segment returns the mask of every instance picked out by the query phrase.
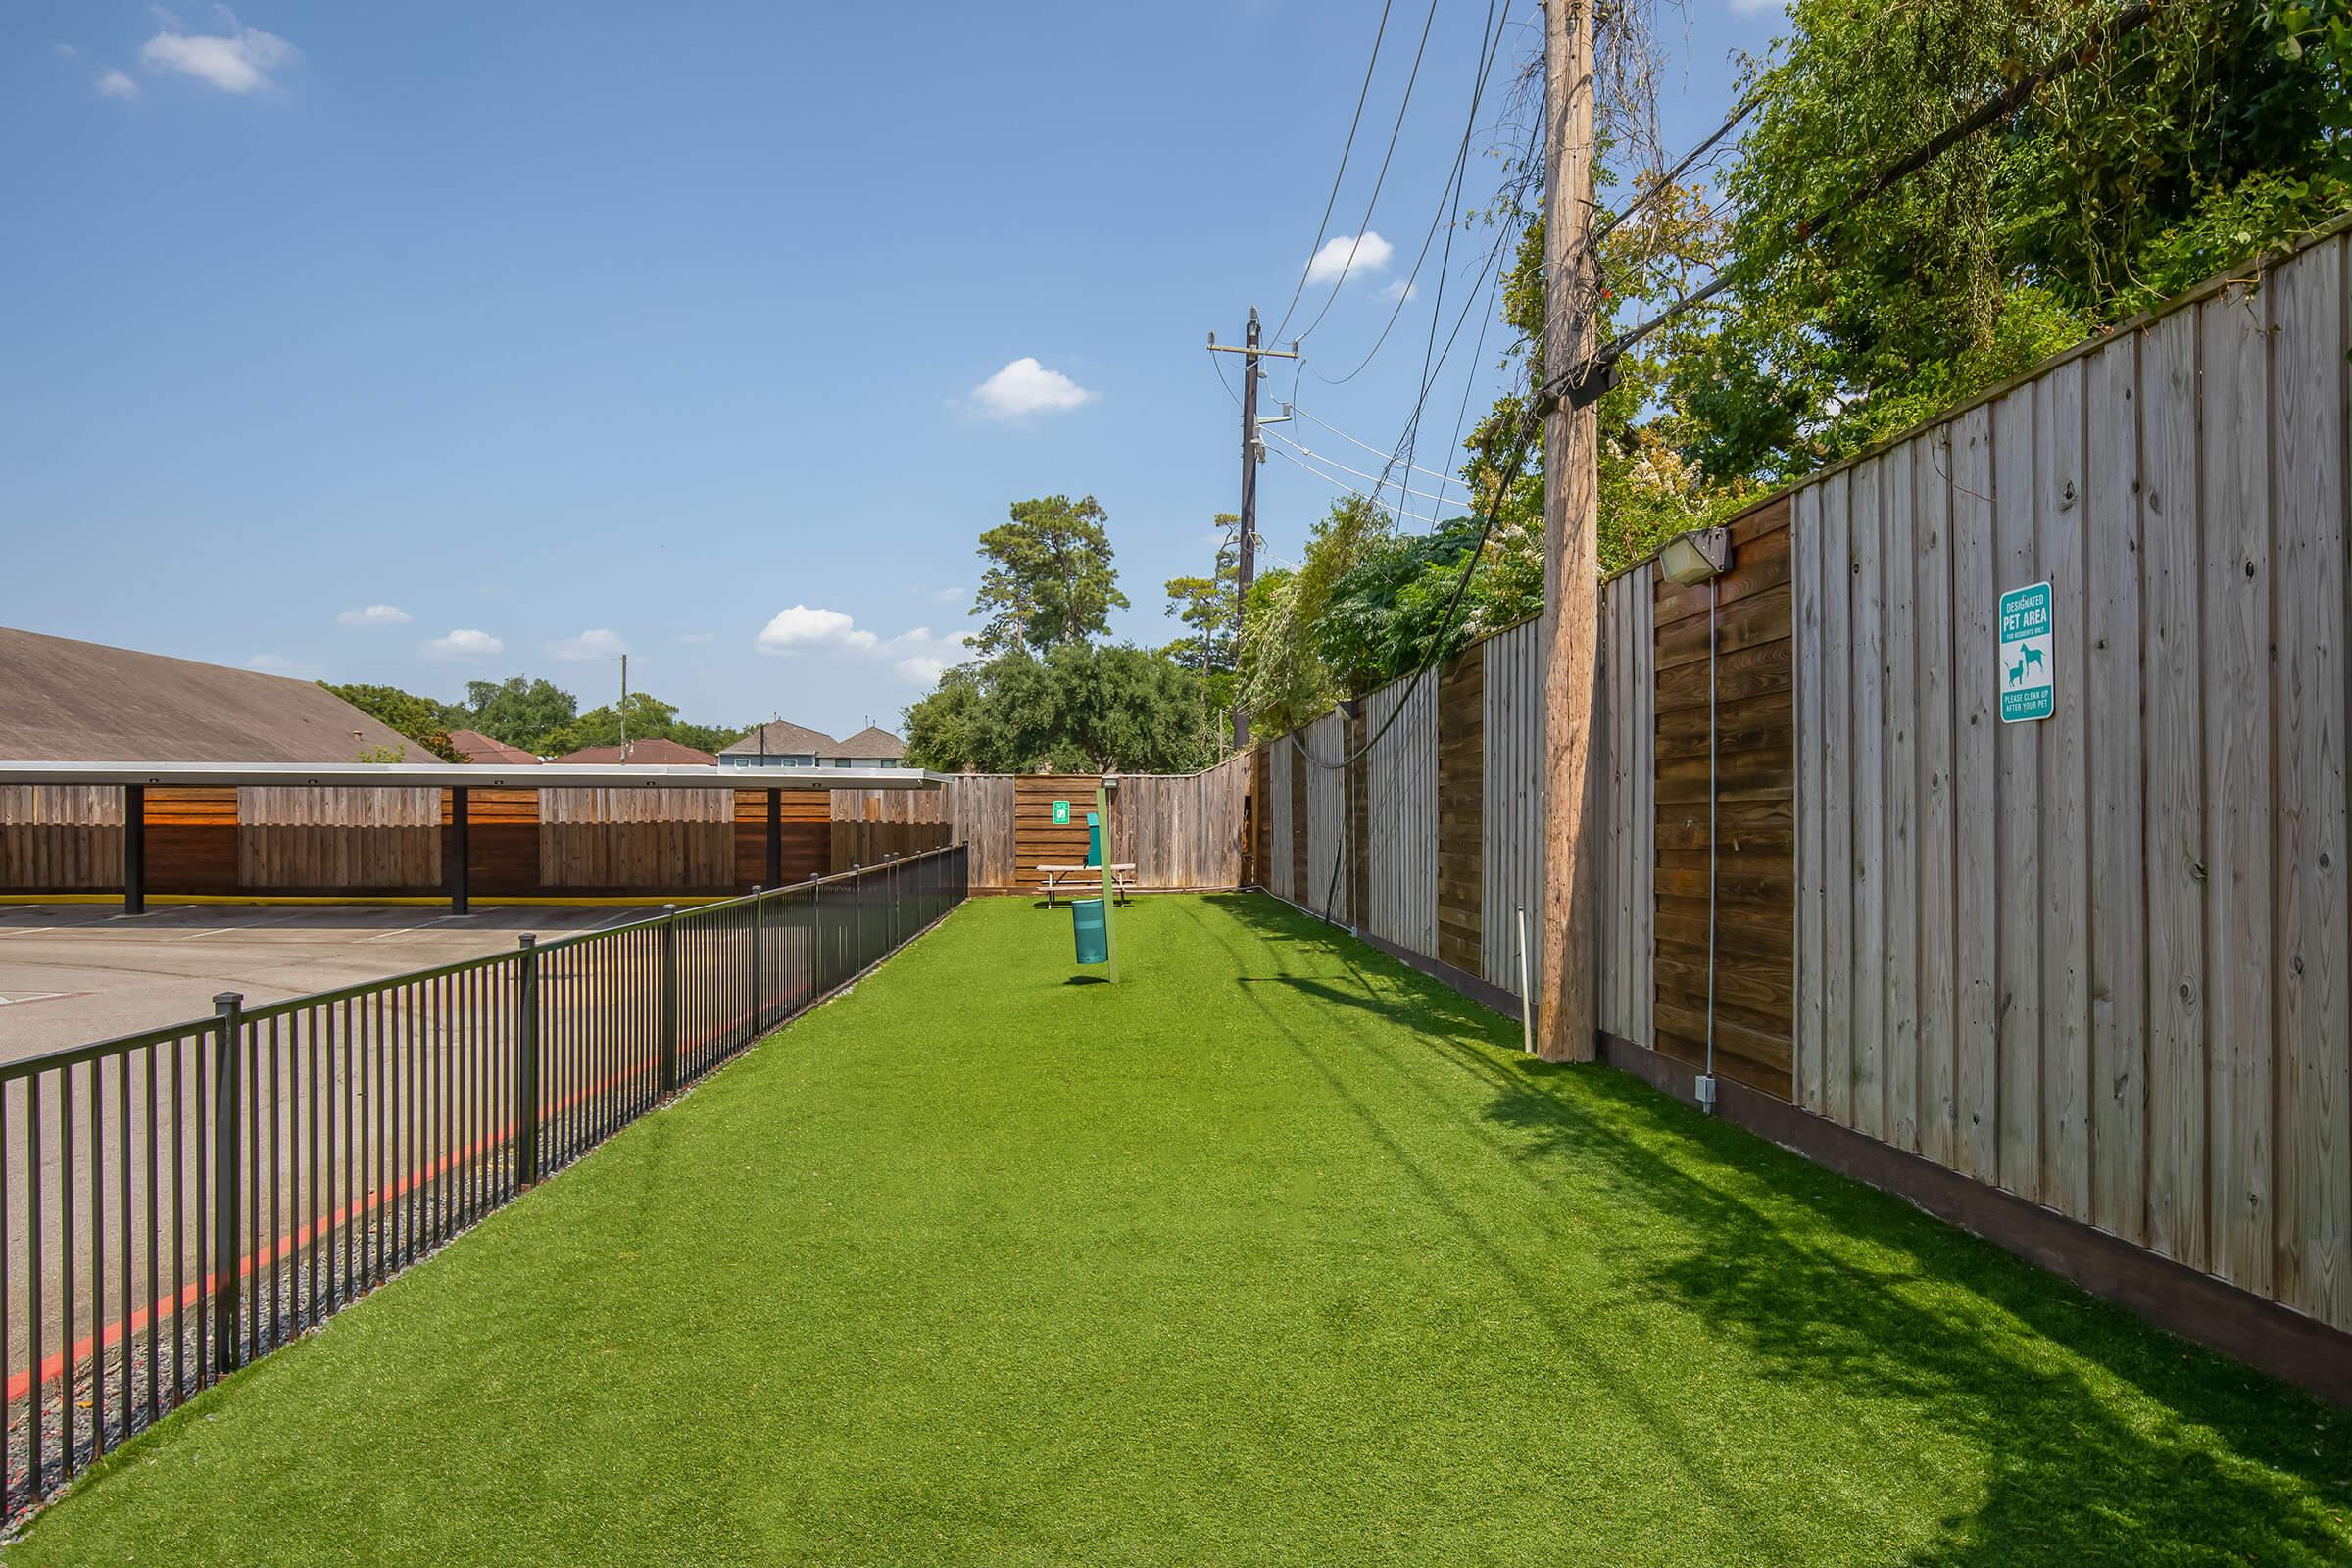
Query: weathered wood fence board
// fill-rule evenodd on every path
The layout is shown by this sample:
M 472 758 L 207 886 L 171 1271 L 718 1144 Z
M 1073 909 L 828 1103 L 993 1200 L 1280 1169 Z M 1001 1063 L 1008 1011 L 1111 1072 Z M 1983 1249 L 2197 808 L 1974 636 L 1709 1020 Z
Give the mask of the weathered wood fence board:
M 2346 910 L 2347 546 L 2347 270 L 2344 238 L 2336 235 L 2059 363 L 1939 425 L 1805 483 L 1795 495 L 1799 856 L 1796 1098 L 1810 1109 L 2336 1325 L 2352 1328 L 2352 926 Z M 2051 585 L 2055 712 L 2045 722 L 1999 723 L 1996 595 L 2045 580 Z
M 443 793 L 439 788 L 363 789 L 305 787 L 245 787 L 238 791 L 236 829 L 240 888 L 262 891 L 334 889 L 392 891 L 438 887 L 442 882 Z
M 1379 736 L 1366 760 L 1368 906 L 1364 923 L 1374 935 L 1416 953 L 1433 953 L 1437 942 L 1436 890 L 1436 682 L 1426 679 L 1407 691 L 1405 683 L 1395 683 L 1373 694 L 1364 705 L 1368 736 Z
M 122 854 L 123 791 L 112 786 L 0 785 L 0 889 L 37 889 L 51 891 L 107 890 L 121 887 L 123 873 Z
M 617 788 L 559 788 L 540 791 L 539 878 L 542 887 L 573 891 L 650 888 L 701 892 L 732 892 L 736 875 L 733 792 L 716 790 L 682 791 Z
M 1539 619 L 1508 628 L 1483 642 L 1481 735 L 1486 755 L 1481 769 L 1481 971 L 1486 979 L 1516 996 L 1522 994 L 1520 930 L 1527 931 L 1527 970 L 1532 979 L 1543 910 L 1541 780 L 1545 709 L 1542 697 L 1543 626 Z M 1428 941 L 1414 945 L 1415 952 L 1434 952 L 1435 924 L 1433 908 Z M 1434 810 L 1435 751 L 1418 764 L 1430 771 Z M 1435 683 L 1424 682 L 1434 704 Z
M 1138 887 L 1152 890 L 1210 890 L 1239 888 L 1244 882 L 1246 797 L 1250 785 L 1250 760 L 1245 754 L 1190 775 L 1121 775 L 1112 803 L 1112 860 L 1135 864 Z

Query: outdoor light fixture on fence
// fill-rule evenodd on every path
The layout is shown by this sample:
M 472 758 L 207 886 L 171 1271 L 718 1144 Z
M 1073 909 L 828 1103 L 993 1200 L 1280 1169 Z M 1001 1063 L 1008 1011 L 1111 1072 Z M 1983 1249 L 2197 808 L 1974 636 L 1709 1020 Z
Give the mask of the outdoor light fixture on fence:
M 1728 570 L 1731 563 L 1732 545 L 1729 527 L 1692 529 L 1677 536 L 1666 544 L 1659 557 L 1660 569 L 1668 580 L 1678 585 L 1690 585 L 1709 580 Z

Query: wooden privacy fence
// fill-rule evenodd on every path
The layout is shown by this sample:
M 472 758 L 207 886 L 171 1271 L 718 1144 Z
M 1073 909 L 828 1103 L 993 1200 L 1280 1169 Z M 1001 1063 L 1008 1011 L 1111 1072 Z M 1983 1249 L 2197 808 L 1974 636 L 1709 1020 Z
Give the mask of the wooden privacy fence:
M 1355 928 L 1392 951 L 1512 999 L 1521 995 L 1522 937 L 1532 950 L 1542 920 L 1542 763 L 1544 732 L 1541 624 L 1531 620 L 1485 638 L 1418 681 L 1402 680 L 1369 693 L 1355 715 L 1338 711 L 1254 750 L 1256 860 L 1267 891 Z M 1651 844 L 1657 828 L 1649 765 L 1652 571 L 1646 564 L 1612 581 L 1604 591 L 1595 743 L 1596 806 L 1600 812 L 1602 928 L 1596 963 L 1602 1025 L 1625 1039 L 1651 1045 Z
M 2275 267 L 2250 270 L 1859 462 L 1809 480 L 1795 495 L 1800 846 L 1796 1100 L 1810 1110 L 2335 1325 L 2352 1329 L 2352 971 L 2345 886 L 2347 242 L 2332 234 Z M 2053 612 L 2054 715 L 2042 722 L 2000 722 L 1997 595 L 2047 580 Z
M 436 788 L 275 787 L 149 789 L 146 794 L 148 889 L 157 895 L 431 895 L 444 892 L 455 863 L 453 792 Z M 767 791 L 658 790 L 620 788 L 469 789 L 469 876 L 474 896 L 704 895 L 746 891 L 769 878 Z M 777 798 L 778 885 L 965 842 L 975 892 L 1036 891 L 1039 864 L 1082 861 L 1099 776 L 958 775 L 935 790 L 789 790 Z M 1111 858 L 1138 865 L 1138 885 L 1149 890 L 1223 890 L 1244 886 L 1250 763 L 1240 757 L 1195 775 L 1128 775 L 1119 780 L 1112 811 Z M 0 893 L 84 893 L 122 889 L 124 792 L 116 786 L 0 786 Z M 1072 802 L 1072 824 L 1051 823 L 1054 800 Z
M 1713 1058 L 1719 1073 L 1861 1136 L 2029 1201 L 2041 1224 L 2081 1223 L 2339 1330 L 2352 1329 L 2352 916 L 2346 889 L 2352 529 L 2345 487 L 2352 401 L 2352 264 L 2342 223 L 2282 261 L 2245 269 L 1938 421 L 1796 486 L 1732 522 L 1733 565 L 1710 584 L 1675 588 L 1644 565 L 1604 585 L 1593 743 L 1599 897 L 1595 973 L 1602 1033 L 1688 1064 Z M 1532 623 L 1490 636 L 1417 684 L 1399 682 L 1255 752 L 1255 868 L 1265 887 L 1477 992 L 1518 992 L 1518 912 L 1541 909 L 1542 634 Z M 1997 667 L 1999 595 L 2046 581 L 2053 613 L 2051 717 L 2003 724 L 1999 695 L 2027 666 Z M 2258 1349 L 2252 1303 L 2203 1297 L 2168 1321 Z M 2113 1258 L 2077 1231 L 2039 1254 L 2052 1259 Z M 2139 1272 L 2143 1303 L 2209 1284 Z

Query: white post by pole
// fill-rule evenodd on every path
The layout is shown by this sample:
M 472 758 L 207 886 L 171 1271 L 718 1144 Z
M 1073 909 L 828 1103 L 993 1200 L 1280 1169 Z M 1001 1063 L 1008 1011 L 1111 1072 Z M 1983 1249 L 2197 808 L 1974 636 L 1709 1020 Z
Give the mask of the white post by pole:
M 1524 905 L 1516 907 L 1518 945 L 1518 963 L 1522 1003 L 1523 1052 L 1534 1054 L 1533 1031 L 1534 1001 L 1530 984 Z

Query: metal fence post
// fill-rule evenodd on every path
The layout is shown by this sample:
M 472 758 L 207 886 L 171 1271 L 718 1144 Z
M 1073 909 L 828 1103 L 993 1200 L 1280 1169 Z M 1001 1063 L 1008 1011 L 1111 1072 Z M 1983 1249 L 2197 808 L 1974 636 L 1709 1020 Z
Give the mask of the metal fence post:
M 212 1293 L 213 1367 L 217 1375 L 233 1372 L 241 1362 L 239 1287 L 241 1248 L 242 1167 L 240 1141 L 241 993 L 225 992 L 215 996 L 214 1107 Z
M 825 973 L 821 902 L 824 884 L 821 879 L 811 884 L 810 895 L 810 983 L 809 998 L 811 1002 L 823 994 Z
M 539 963 L 535 934 L 524 933 L 518 938 L 520 951 L 517 995 L 515 1085 L 516 1106 L 516 1183 L 518 1191 L 537 1184 L 541 1166 L 539 1144 L 539 1073 L 538 1019 Z
M 762 981 L 763 886 L 756 884 L 752 892 L 751 916 L 751 948 L 749 973 L 751 995 L 750 1019 L 750 1036 L 756 1039 L 761 1024 L 764 999 Z
M 679 1014 L 677 906 L 664 905 L 662 917 L 662 1079 L 664 1094 L 671 1093 L 678 1087 Z

